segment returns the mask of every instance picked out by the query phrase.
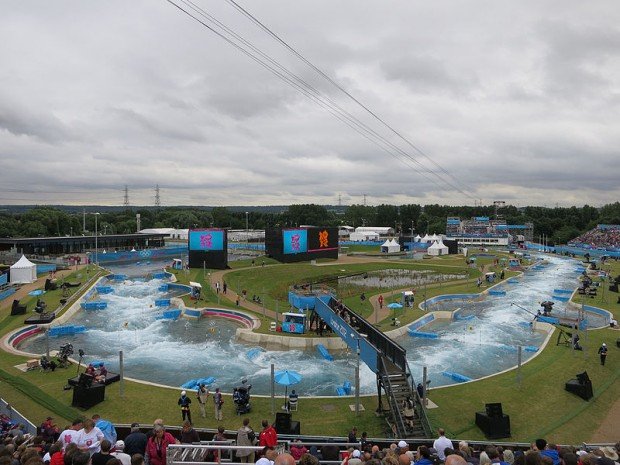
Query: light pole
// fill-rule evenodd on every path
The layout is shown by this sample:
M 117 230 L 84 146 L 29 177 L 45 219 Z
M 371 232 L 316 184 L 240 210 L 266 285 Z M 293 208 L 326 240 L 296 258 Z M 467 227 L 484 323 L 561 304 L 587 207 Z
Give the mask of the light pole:
M 360 403 L 359 399 L 360 385 L 360 345 L 359 334 L 356 338 L 357 345 L 356 352 L 356 359 L 355 382 L 355 389 L 356 393 L 355 402 L 355 415 L 359 417 L 360 411 Z
M 246 219 L 246 240 L 249 244 L 249 212 L 246 211 L 245 213 Z
M 100 215 L 99 211 L 94 213 L 95 217 L 95 262 L 98 267 L 98 216 Z

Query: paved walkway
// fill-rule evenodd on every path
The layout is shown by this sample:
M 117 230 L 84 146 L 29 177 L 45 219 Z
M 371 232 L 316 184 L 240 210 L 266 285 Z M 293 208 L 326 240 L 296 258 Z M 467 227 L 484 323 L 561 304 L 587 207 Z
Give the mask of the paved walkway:
M 6 307 L 10 308 L 14 300 L 16 299 L 20 300 L 26 297 L 31 297 L 27 294 L 33 290 L 44 289 L 46 279 L 49 277 L 47 273 L 42 275 L 33 283 L 22 284 L 17 291 L 0 302 L 0 308 L 4 309 Z M 75 266 L 67 270 L 60 270 L 55 273 L 55 277 L 58 279 L 63 279 L 75 271 Z M 79 265 L 77 269 L 82 269 L 87 265 Z

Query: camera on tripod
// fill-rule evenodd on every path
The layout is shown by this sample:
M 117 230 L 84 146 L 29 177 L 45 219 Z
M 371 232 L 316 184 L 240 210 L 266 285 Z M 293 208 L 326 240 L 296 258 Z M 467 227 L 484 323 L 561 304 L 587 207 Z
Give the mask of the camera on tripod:
M 70 365 L 69 357 L 74 353 L 73 346 L 71 343 L 67 343 L 60 346 L 57 356 L 58 362 L 60 367 L 66 367 Z

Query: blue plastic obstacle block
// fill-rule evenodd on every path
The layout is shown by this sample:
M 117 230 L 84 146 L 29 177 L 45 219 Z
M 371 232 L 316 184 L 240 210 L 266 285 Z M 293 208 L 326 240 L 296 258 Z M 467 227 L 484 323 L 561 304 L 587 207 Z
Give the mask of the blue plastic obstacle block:
M 212 384 L 216 381 L 216 378 L 211 376 L 212 377 L 199 378 L 197 381 L 197 385 L 199 386 L 202 384 L 208 386 Z
M 88 302 L 83 302 L 81 303 L 81 307 L 86 310 L 98 310 L 107 308 L 107 302 L 103 301 L 90 301 Z
M 155 272 L 157 273 L 153 273 L 152 276 L 155 279 L 163 279 L 167 277 L 167 274 L 163 272 Z
M 510 284 L 517 284 L 519 283 L 518 279 L 514 278 L 510 278 L 506 281 Z
M 61 326 L 51 327 L 49 330 L 49 335 L 53 337 L 57 336 L 68 335 L 72 335 L 82 333 L 86 331 L 86 326 L 67 325 L 65 326 Z
M 553 295 L 552 298 L 552 300 L 555 300 L 561 302 L 566 302 L 571 298 L 568 296 L 563 296 Z
M 161 320 L 161 319 L 170 320 L 175 320 L 179 318 L 181 314 L 181 310 L 179 309 L 170 309 L 172 310 L 167 310 L 162 313 L 162 315 L 157 317 L 156 319 Z
M 318 344 L 317 346 L 317 350 L 320 354 L 325 360 L 332 361 L 334 360 L 333 356 L 329 353 L 328 349 L 322 344 Z
M 458 382 L 465 382 L 473 380 L 471 378 L 461 374 L 454 372 L 447 371 L 443 371 L 442 374 L 443 375 L 452 379 Z
M 129 278 L 127 277 L 129 276 L 122 274 L 114 274 L 116 275 L 112 275 L 110 278 L 115 280 L 118 281 L 123 281 Z
M 431 339 L 436 339 L 440 336 L 439 335 L 435 333 L 425 332 L 410 329 L 409 331 L 408 329 L 408 334 L 412 337 L 424 338 Z
M 527 352 L 536 352 L 540 349 L 536 346 L 525 346 L 524 349 Z
M 99 294 L 109 294 L 113 292 L 114 291 L 112 287 L 110 286 L 98 286 L 97 285 L 96 290 Z
M 194 389 L 197 387 L 198 383 L 198 379 L 191 379 L 181 385 L 180 387 L 184 389 Z
M 458 314 L 456 315 L 455 316 L 455 320 L 460 321 L 469 321 L 474 319 L 476 315 L 472 315 L 462 316 Z
M 247 351 L 246 355 L 248 359 L 252 361 L 257 358 L 260 354 L 264 352 L 264 349 L 260 347 L 256 347 Z
M 506 295 L 506 291 L 502 290 L 489 290 L 489 294 L 495 296 L 504 296 Z
M 350 395 L 352 390 L 351 382 L 347 380 L 345 380 L 342 387 L 347 395 Z
M 170 304 L 171 299 L 169 298 L 165 298 L 167 299 L 156 299 L 155 301 L 155 305 L 158 307 L 169 306 Z
M 338 386 L 336 389 L 336 392 L 338 396 L 345 396 L 347 395 L 343 387 L 342 386 Z
M 531 322 L 518 322 L 518 325 L 524 327 L 529 327 L 527 328 L 531 327 Z
M 167 292 L 169 290 L 169 286 L 168 283 L 163 283 L 165 284 L 161 284 L 158 288 L 158 291 L 163 292 Z
M 553 292 L 555 294 L 572 294 L 573 292 L 573 290 L 567 289 L 554 289 Z

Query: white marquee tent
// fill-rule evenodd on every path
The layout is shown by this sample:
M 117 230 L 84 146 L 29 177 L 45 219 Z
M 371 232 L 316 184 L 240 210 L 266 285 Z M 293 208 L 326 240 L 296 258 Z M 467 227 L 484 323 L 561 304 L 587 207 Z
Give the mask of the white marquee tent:
M 381 252 L 384 253 L 389 253 L 400 252 L 401 249 L 399 244 L 394 240 L 396 239 L 392 239 L 390 240 L 386 240 L 381 246 Z
M 31 262 L 23 255 L 15 264 L 10 267 L 10 281 L 17 284 L 22 283 L 31 283 L 37 280 L 37 276 L 36 265 Z
M 440 242 L 435 242 L 429 247 L 427 251 L 428 255 L 435 256 L 444 255 L 448 254 L 448 247 L 443 244 L 443 242 L 439 241 Z
M 419 234 L 414 238 L 415 243 L 416 242 L 420 242 L 422 238 L 421 237 Z
M 422 242 L 429 242 L 431 241 L 431 237 L 427 234 L 425 234 L 425 236 L 419 241 Z

